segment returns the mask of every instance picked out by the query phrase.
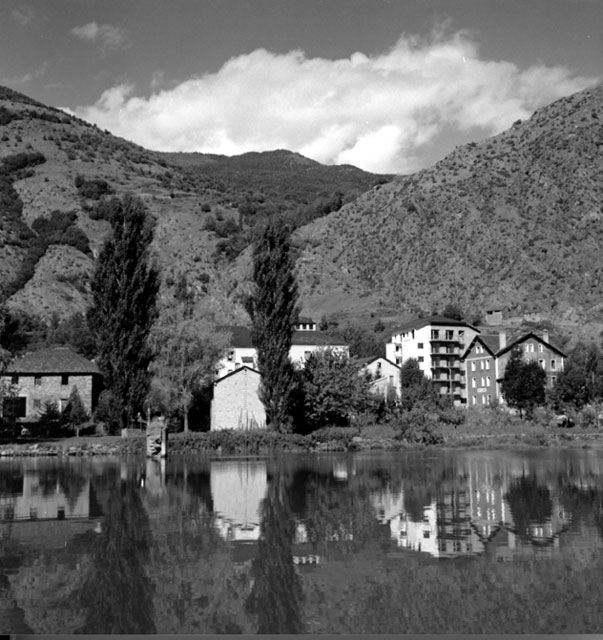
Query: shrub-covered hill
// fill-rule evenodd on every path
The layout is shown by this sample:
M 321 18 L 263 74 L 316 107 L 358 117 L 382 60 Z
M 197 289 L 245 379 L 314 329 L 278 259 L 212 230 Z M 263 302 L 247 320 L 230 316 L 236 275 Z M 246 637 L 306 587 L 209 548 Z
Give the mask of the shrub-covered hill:
M 302 248 L 299 265 L 309 307 L 321 308 L 332 299 L 332 291 L 341 291 L 348 303 L 371 309 L 383 304 L 403 309 L 430 311 L 454 300 L 472 315 L 496 300 L 504 305 L 508 316 L 537 312 L 557 322 L 599 322 L 603 308 L 603 85 L 560 100 L 535 112 L 529 120 L 516 122 L 509 130 L 486 141 L 464 145 L 430 168 L 373 188 L 354 202 L 298 231 L 298 242 Z
M 231 281 L 223 276 L 227 265 L 253 240 L 256 223 L 271 213 L 287 216 L 294 227 L 337 209 L 369 187 L 386 179 L 349 167 L 325 167 L 299 155 L 283 151 L 230 158 L 197 154 L 159 154 L 142 148 L 57 109 L 42 104 L 9 89 L 0 86 L 0 294 L 12 306 L 48 319 L 56 312 L 61 318 L 85 309 L 89 301 L 89 284 L 95 258 L 110 227 L 103 215 L 102 202 L 113 195 L 131 192 L 141 197 L 157 222 L 154 250 L 162 271 L 164 296 L 185 272 L 204 306 L 218 309 L 225 323 L 242 319 L 242 308 L 230 299 Z

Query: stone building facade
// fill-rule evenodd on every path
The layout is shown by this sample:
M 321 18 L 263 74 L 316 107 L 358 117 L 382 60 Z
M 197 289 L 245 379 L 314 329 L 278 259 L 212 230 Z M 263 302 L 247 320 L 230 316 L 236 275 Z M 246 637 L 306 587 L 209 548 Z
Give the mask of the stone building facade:
M 214 381 L 214 393 L 211 405 L 211 430 L 235 429 L 240 430 L 266 428 L 266 416 L 264 407 L 259 397 L 260 375 L 258 371 L 247 366 L 243 366 Z
M 64 409 L 74 388 L 76 387 L 87 413 L 91 414 L 96 405 L 101 386 L 101 376 L 97 365 L 66 347 L 52 347 L 25 354 L 9 364 L 2 378 L 4 383 L 10 390 L 8 395 L 4 398 L 2 410 L 5 417 L 13 417 L 20 420 L 33 421 L 38 419 L 47 402 L 55 403 L 60 410 Z

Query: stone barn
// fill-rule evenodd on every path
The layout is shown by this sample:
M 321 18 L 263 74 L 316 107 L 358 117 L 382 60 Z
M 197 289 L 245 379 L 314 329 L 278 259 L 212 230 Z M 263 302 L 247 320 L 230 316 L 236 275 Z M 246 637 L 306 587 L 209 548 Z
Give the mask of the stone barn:
M 264 407 L 259 397 L 260 374 L 257 370 L 243 366 L 214 381 L 214 393 L 211 408 L 211 430 L 235 429 L 239 430 L 262 429 L 266 427 L 266 417 Z

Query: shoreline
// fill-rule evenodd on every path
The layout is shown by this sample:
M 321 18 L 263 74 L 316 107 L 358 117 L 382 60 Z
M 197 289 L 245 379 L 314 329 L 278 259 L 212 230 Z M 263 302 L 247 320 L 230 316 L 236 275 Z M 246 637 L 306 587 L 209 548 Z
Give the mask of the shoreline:
M 348 439 L 323 437 L 319 440 L 312 437 L 295 434 L 217 432 L 196 432 L 172 434 L 169 439 L 168 456 L 179 457 L 197 455 L 267 455 L 279 453 L 320 453 L 339 452 L 436 450 L 475 449 L 504 449 L 603 448 L 603 432 L 597 431 L 530 432 L 529 428 L 523 433 L 475 434 L 446 434 L 441 443 L 429 444 L 384 437 L 375 437 L 351 434 Z M 93 456 L 112 457 L 145 456 L 146 450 L 146 439 L 144 435 L 136 435 L 125 438 L 114 436 L 100 438 L 92 436 L 51 441 L 0 444 L 0 459 L 30 457 L 89 457 Z

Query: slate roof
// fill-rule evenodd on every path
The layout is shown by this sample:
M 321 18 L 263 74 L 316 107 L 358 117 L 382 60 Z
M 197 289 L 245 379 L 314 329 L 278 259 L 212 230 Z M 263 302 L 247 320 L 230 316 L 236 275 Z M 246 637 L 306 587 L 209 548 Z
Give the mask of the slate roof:
M 543 337 L 532 332 L 528 332 L 513 340 L 507 343 L 506 347 L 500 350 L 497 355 L 501 355 L 509 351 L 518 345 L 530 339 L 534 339 L 538 342 L 549 348 L 566 359 L 567 355 L 563 351 L 549 342 L 543 339 Z
M 343 341 L 335 339 L 320 331 L 294 331 L 292 337 L 292 345 L 301 346 L 346 346 Z M 230 348 L 253 348 L 250 328 L 242 326 L 228 326 L 223 329 L 232 335 L 229 344 Z
M 25 374 L 100 374 L 99 369 L 95 363 L 78 354 L 68 347 L 50 347 L 27 353 L 11 362 L 6 369 L 6 373 Z

